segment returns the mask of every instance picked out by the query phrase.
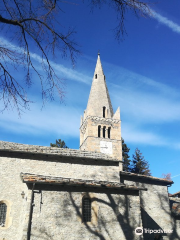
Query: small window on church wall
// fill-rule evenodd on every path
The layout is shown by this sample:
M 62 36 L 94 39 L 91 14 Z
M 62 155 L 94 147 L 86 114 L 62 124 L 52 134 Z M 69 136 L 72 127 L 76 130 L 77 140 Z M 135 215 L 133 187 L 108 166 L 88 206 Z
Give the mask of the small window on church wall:
M 86 197 L 87 198 L 83 198 L 82 203 L 82 208 L 83 222 L 91 222 L 91 199 Z
M 103 107 L 103 116 L 105 119 L 105 115 L 106 107 Z
M 4 203 L 0 203 L 0 225 L 1 227 L 5 227 L 6 218 L 7 210 L 7 205 Z
M 106 127 L 104 125 L 103 130 L 103 138 L 105 138 Z
M 97 79 L 97 74 L 95 74 L 95 79 Z
M 110 138 L 111 127 L 108 127 L 108 138 Z
M 99 124 L 98 129 L 98 137 L 101 137 L 101 126 Z

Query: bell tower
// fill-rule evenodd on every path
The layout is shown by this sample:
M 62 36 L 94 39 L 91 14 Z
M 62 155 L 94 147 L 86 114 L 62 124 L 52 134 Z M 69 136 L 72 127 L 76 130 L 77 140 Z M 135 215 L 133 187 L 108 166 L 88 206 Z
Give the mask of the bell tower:
M 120 109 L 118 108 L 114 115 L 109 94 L 106 83 L 106 81 L 101 62 L 99 53 L 98 56 L 94 74 L 90 93 L 86 110 L 84 111 L 84 115 L 81 119 L 80 134 L 80 150 L 92 151 L 104 153 L 109 155 L 112 157 L 122 161 L 122 151 L 121 132 Z

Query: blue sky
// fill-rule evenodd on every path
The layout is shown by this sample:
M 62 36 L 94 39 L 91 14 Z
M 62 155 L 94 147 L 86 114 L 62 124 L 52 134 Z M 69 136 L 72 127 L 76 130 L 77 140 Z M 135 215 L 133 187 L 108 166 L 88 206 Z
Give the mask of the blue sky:
M 153 15 L 148 18 L 137 18 L 130 11 L 126 13 L 125 24 L 127 35 L 120 43 L 115 39 L 113 29 L 117 26 L 116 17 L 113 10 L 106 6 L 100 9 L 96 8 L 91 12 L 87 4 L 79 1 L 74 4 L 62 3 L 63 11 L 60 20 L 64 28 L 69 26 L 75 28 L 76 32 L 75 38 L 83 55 L 78 56 L 74 69 L 68 58 L 62 60 L 61 55 L 58 51 L 55 59 L 51 59 L 57 74 L 65 80 L 63 86 L 65 93 L 64 102 L 60 103 L 55 93 L 55 101 L 46 103 L 42 108 L 41 89 L 36 75 L 32 75 L 34 83 L 28 91 L 28 97 L 34 101 L 30 106 L 30 110 L 26 110 L 19 119 L 16 109 L 10 109 L 0 114 L 0 140 L 14 142 L 47 146 L 58 138 L 63 139 L 70 148 L 79 149 L 79 138 L 80 116 L 86 108 L 98 52 L 100 51 L 102 64 L 114 110 L 119 106 L 121 110 L 122 130 L 122 135 L 129 148 L 131 158 L 137 146 L 149 164 L 153 176 L 161 178 L 163 173 L 171 173 L 172 179 L 175 183 L 168 191 L 172 193 L 180 190 L 180 83 L 180 18 L 179 14 L 180 4 L 179 0 L 174 0 L 172 5 L 169 0 L 162 0 L 151 5 Z M 15 77 L 22 81 L 22 69 L 19 65 L 16 71 L 12 70 Z M 0 40 L 9 43 L 9 39 L 1 33 Z M 34 54 L 34 60 L 39 64 L 39 55 L 31 49 Z

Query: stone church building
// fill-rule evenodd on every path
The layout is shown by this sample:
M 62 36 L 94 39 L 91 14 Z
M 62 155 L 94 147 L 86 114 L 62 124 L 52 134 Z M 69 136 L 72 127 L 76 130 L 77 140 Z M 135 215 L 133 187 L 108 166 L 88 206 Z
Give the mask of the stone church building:
M 124 240 L 152 240 L 156 239 L 175 240 L 180 240 L 180 198 L 169 198 L 167 187 L 172 185 L 172 181 L 153 177 L 123 172 L 120 109 L 114 113 L 106 84 L 106 80 L 101 63 L 99 53 L 98 56 L 87 107 L 81 120 L 80 131 L 80 150 L 57 148 L 4 142 L 0 141 L 0 240 Z

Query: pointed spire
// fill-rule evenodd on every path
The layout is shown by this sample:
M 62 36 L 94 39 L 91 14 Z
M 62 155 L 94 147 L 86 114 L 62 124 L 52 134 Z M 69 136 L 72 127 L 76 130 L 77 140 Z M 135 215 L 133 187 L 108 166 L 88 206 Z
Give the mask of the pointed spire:
M 83 117 L 90 116 L 94 116 L 103 117 L 103 107 L 105 107 L 105 111 L 104 109 L 106 119 L 107 118 L 112 118 L 113 116 L 113 110 L 106 83 L 100 58 L 100 54 L 98 52 L 98 56 L 94 74 L 93 80 L 90 93 L 86 111 L 86 116 Z
M 98 51 L 98 56 L 96 65 L 94 75 L 95 77 L 95 74 L 102 75 L 104 75 L 102 66 L 100 58 L 100 54 Z

